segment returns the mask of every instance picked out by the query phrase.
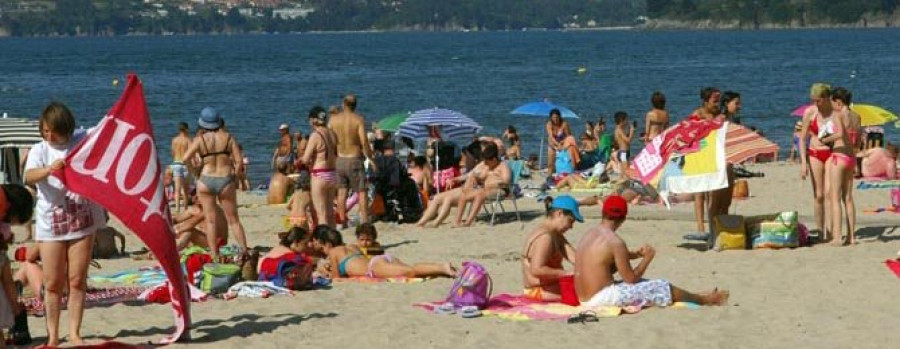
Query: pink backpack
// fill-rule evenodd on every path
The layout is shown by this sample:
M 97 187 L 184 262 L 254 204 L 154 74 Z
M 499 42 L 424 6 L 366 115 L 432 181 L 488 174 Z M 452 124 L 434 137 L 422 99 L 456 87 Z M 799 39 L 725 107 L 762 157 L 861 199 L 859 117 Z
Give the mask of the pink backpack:
M 455 307 L 474 306 L 483 309 L 488 305 L 492 291 L 492 279 L 484 267 L 478 263 L 473 261 L 467 261 L 462 263 L 462 268 L 458 273 L 457 277 L 452 286 L 448 296 L 445 302 L 453 304 Z

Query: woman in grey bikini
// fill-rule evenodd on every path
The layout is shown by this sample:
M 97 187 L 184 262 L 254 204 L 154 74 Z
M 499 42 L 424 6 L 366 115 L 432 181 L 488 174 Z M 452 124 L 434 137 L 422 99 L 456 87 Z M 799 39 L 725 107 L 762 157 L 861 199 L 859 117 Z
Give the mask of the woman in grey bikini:
M 233 233 L 242 252 L 247 251 L 247 242 L 244 230 L 237 213 L 235 175 L 238 171 L 237 166 L 243 166 L 241 151 L 235 139 L 222 128 L 223 120 L 220 114 L 214 108 L 207 107 L 202 110 L 198 123 L 199 127 L 203 130 L 200 135 L 194 138 L 190 146 L 184 155 L 185 160 L 197 155 L 202 159 L 202 169 L 197 186 L 199 199 L 206 217 L 214 217 L 217 213 L 217 197 L 221 204 L 221 208 L 224 212 L 229 228 Z M 217 219 L 207 219 L 207 241 L 217 241 L 215 236 Z M 209 252 L 213 260 L 218 260 L 218 250 L 214 248 Z

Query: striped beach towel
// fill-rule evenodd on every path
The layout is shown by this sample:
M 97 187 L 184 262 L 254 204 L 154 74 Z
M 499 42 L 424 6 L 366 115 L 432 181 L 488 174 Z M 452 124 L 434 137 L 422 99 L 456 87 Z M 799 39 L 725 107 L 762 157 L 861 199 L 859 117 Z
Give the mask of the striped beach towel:
M 883 189 L 900 188 L 900 180 L 890 180 L 872 181 L 862 180 L 857 185 L 857 189 L 861 190 L 870 189 Z

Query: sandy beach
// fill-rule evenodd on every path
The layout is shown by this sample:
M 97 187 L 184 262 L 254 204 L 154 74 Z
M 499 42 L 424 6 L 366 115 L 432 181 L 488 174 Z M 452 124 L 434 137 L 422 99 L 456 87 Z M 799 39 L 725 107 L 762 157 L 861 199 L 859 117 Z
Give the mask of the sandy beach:
M 436 279 L 414 284 L 384 283 L 337 283 L 326 289 L 264 299 L 211 300 L 192 304 L 192 347 L 307 347 L 332 348 L 363 345 L 372 348 L 494 348 L 622 347 L 635 348 L 751 347 L 888 348 L 900 342 L 897 320 L 900 313 L 900 280 L 884 267 L 883 260 L 896 257 L 900 244 L 900 213 L 863 213 L 863 209 L 890 206 L 887 189 L 856 191 L 860 244 L 841 248 L 822 245 L 791 250 L 764 250 L 705 252 L 680 237 L 694 228 L 692 203 L 674 205 L 670 211 L 660 205 L 632 206 L 620 233 L 632 247 L 646 242 L 657 248 L 657 256 L 645 276 L 666 279 L 687 290 L 702 291 L 717 287 L 732 291 L 728 306 L 703 308 L 698 310 L 649 308 L 635 315 L 625 315 L 582 325 L 548 321 L 517 322 L 487 317 L 466 320 L 458 316 L 432 314 L 411 305 L 444 298 L 453 280 Z M 454 229 L 448 223 L 438 229 L 417 229 L 411 225 L 377 224 L 380 243 L 392 246 L 388 251 L 407 262 L 450 261 L 458 266 L 462 260 L 477 260 L 487 267 L 494 281 L 494 293 L 521 293 L 520 253 L 526 235 L 541 221 L 542 207 L 532 198 L 519 199 L 525 229 L 507 214 L 497 226 L 490 226 L 483 217 L 472 228 Z M 734 202 L 731 211 L 744 216 L 798 210 L 803 224 L 814 227 L 810 182 L 800 180 L 798 165 L 770 164 L 747 167 L 752 171 L 765 173 L 765 177 L 748 179 L 752 198 Z M 91 344 L 111 339 L 136 345 L 158 339 L 172 331 L 171 305 L 142 304 L 86 309 L 82 333 Z M 283 206 L 266 206 L 264 196 L 248 194 L 239 196 L 240 212 L 251 246 L 273 246 L 276 242 L 275 233 L 282 230 L 281 217 L 287 212 Z M 586 220 L 566 235 L 574 245 L 588 229 L 599 222 L 600 207 L 581 208 Z M 123 258 L 101 261 L 103 269 L 90 269 L 91 276 L 154 263 Z M 45 339 L 44 318 L 29 317 L 29 323 L 36 345 Z M 128 231 L 127 251 L 137 251 L 144 245 Z M 345 241 L 353 241 L 352 230 L 344 230 Z M 66 312 L 62 313 L 62 333 L 66 333 Z

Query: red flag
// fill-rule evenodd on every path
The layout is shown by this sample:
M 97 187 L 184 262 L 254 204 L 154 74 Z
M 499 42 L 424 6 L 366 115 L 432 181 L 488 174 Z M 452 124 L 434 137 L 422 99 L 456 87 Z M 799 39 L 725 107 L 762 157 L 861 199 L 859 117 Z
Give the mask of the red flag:
M 187 336 L 190 323 L 189 305 L 190 301 L 175 242 L 170 213 L 163 187 L 162 174 L 141 82 L 135 75 L 131 74 L 127 80 L 127 85 L 120 99 L 94 129 L 68 155 L 63 173 L 56 173 L 70 191 L 87 198 L 101 205 L 118 218 L 144 242 L 157 259 L 167 275 L 175 316 L 176 331 L 172 337 L 164 339 L 163 343 L 169 343 Z

